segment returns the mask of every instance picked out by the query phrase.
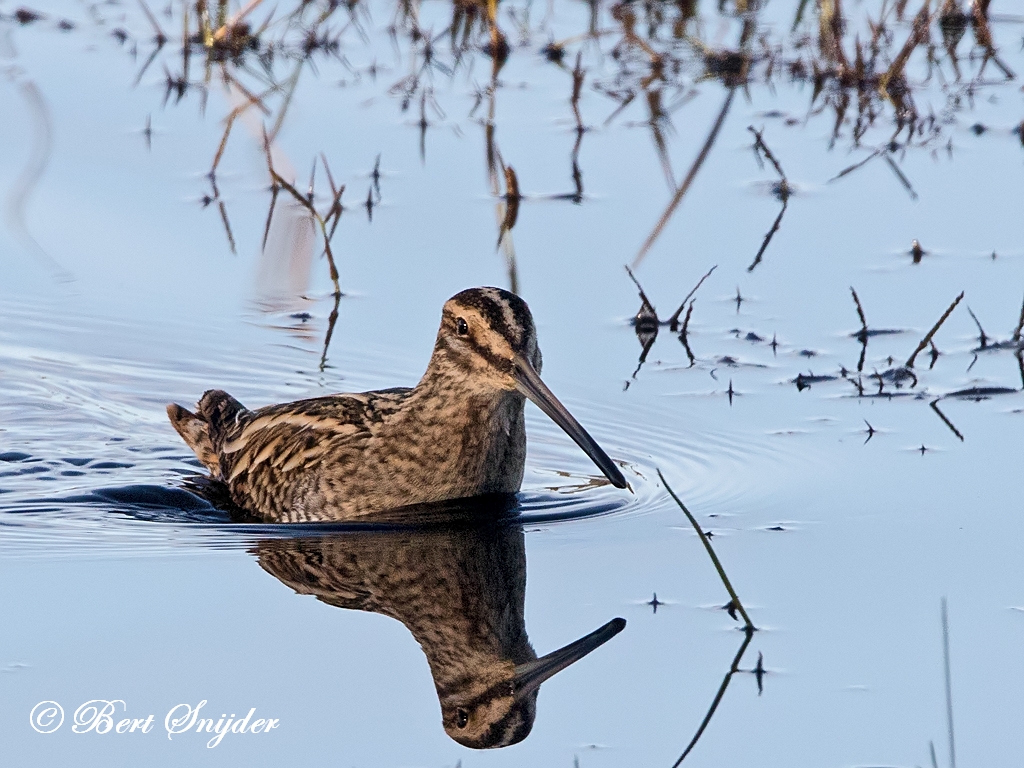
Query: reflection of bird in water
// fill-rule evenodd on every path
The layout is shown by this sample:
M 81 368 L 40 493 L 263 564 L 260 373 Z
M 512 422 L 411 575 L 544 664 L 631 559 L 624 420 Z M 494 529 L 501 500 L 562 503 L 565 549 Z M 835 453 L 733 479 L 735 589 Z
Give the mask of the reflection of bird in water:
M 535 716 L 539 684 L 607 641 L 625 626 L 624 619 L 616 619 L 578 641 L 538 659 L 528 639 L 524 623 L 526 564 L 522 526 L 496 521 L 480 524 L 480 520 L 495 514 L 493 496 L 463 504 L 460 512 L 478 522 L 457 528 L 390 531 L 263 540 L 254 549 L 261 567 L 301 594 L 311 594 L 329 605 L 384 614 L 402 622 L 419 642 L 427 658 L 441 706 L 444 729 L 453 739 L 470 748 L 504 747 L 519 742 L 530 733 Z
M 227 484 L 233 502 L 270 522 L 345 519 L 406 505 L 518 490 L 523 479 L 525 456 L 524 396 L 531 399 L 581 446 L 616 487 L 627 487 L 620 470 L 540 380 L 541 358 L 531 313 L 522 299 L 496 287 L 465 290 L 446 302 L 433 354 L 427 369 L 417 386 L 314 398 L 249 411 L 224 391 L 206 391 L 194 414 L 175 404 L 167 406 L 172 424 L 215 478 Z

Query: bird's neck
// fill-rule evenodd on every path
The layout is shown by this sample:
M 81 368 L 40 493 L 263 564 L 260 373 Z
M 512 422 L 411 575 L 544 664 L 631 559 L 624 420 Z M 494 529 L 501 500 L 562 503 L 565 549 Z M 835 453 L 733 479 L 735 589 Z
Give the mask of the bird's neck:
M 523 475 L 526 446 L 523 412 L 524 398 L 517 392 L 496 388 L 480 377 L 468 375 L 442 360 L 439 365 L 436 354 L 430 368 L 410 395 L 400 412 L 383 430 L 403 437 L 388 442 L 392 446 L 404 446 L 409 456 L 396 456 L 388 463 L 401 464 L 407 469 L 391 474 L 395 482 L 401 474 L 407 480 L 412 467 L 424 468 L 423 482 L 432 487 L 425 501 L 487 493 L 513 493 L 519 490 Z

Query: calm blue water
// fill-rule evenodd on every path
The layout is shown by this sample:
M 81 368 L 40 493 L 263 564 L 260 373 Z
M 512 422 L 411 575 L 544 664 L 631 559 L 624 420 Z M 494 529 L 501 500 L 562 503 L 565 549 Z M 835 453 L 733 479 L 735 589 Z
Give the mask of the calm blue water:
M 599 5 L 597 40 L 580 41 L 590 9 L 584 4 L 532 4 L 526 46 L 504 7 L 499 18 L 513 45 L 494 102 L 495 145 L 525 194 L 512 235 L 520 294 L 531 304 L 544 354 L 544 379 L 624 470 L 633 493 L 589 485 L 597 470 L 557 428 L 530 405 L 530 450 L 521 506 L 525 515 L 525 626 L 539 655 L 622 615 L 628 627 L 597 651 L 544 684 L 532 735 L 516 747 L 480 753 L 459 746 L 446 735 L 426 658 L 403 624 L 373 612 L 340 609 L 300 594 L 259 566 L 257 551 L 266 533 L 235 527 L 182 489 L 196 462 L 167 423 L 164 406 L 190 403 L 211 386 L 229 390 L 250 406 L 334 392 L 414 384 L 427 364 L 441 305 L 451 294 L 473 285 L 510 285 L 505 252 L 497 249 L 496 193 L 489 178 L 484 122 L 491 60 L 469 51 L 452 74 L 439 69 L 423 76 L 431 89 L 421 158 L 419 96 L 404 113 L 392 87 L 423 62 L 388 39 L 395 8 L 375 1 L 328 28 L 343 39 L 340 58 L 321 57 L 300 78 L 275 145 L 275 167 L 306 191 L 309 169 L 322 151 L 347 204 L 334 240 L 343 295 L 325 364 L 320 366 L 332 301 L 326 265 L 305 221 L 280 198 L 266 249 L 261 248 L 271 194 L 255 112 L 236 121 L 216 178 L 238 253 L 232 253 L 206 177 L 226 116 L 240 102 L 215 73 L 202 110 L 198 90 L 164 105 L 165 70 L 180 72 L 180 9 L 152 9 L 173 40 L 132 86 L 152 48 L 152 28 L 137 6 L 34 5 L 47 18 L 22 26 L 11 19 L 15 4 L 0 4 L 0 756 L 4 765 L 259 765 L 329 757 L 344 765 L 672 765 L 700 724 L 744 637 L 721 607 L 729 598 L 688 522 L 665 494 L 657 468 L 713 536 L 712 543 L 759 630 L 688 765 L 942 765 L 949 763 L 939 599 L 948 597 L 956 756 L 962 765 L 1017 765 L 1024 669 L 1016 662 L 1024 638 L 1019 465 L 1024 397 L 1011 391 L 981 401 L 948 396 L 937 403 L 962 440 L 928 404 L 972 386 L 1021 390 L 1021 372 L 1011 349 L 976 351 L 979 334 L 968 305 L 995 342 L 1014 333 L 1024 293 L 1019 80 L 1005 86 L 991 62 L 973 93 L 931 77 L 919 50 L 909 68 L 915 103 L 923 116 L 935 112 L 942 136 L 894 155 L 915 200 L 880 156 L 837 182 L 830 179 L 889 140 L 894 130 L 889 114 L 866 134 L 865 148 L 851 148 L 850 124 L 830 150 L 834 111 L 809 109 L 812 85 L 776 76 L 737 91 L 721 132 L 691 190 L 635 273 L 663 319 L 714 264 L 698 293 L 688 333 L 696 362 L 664 327 L 634 378 L 641 349 L 629 321 L 641 303 L 622 265 L 632 262 L 671 198 L 642 95 L 607 124 L 616 106 L 606 91 L 641 80 L 648 64 L 632 53 L 620 79 L 613 50 L 622 36 L 607 5 Z M 674 179 L 683 178 L 721 108 L 725 89 L 700 77 L 692 49 L 679 47 L 690 68 L 663 89 L 665 103 L 684 100 L 662 127 Z M 214 717 L 254 709 L 281 725 L 267 734 L 231 734 L 212 750 L 194 733 L 167 738 L 163 718 L 174 705 L 204 701 Z M 854 372 L 861 352 L 853 285 L 872 329 L 861 382 L 867 395 L 879 384 L 870 377 L 901 363 L 961 290 L 965 298 L 934 337 L 941 355 L 917 358 L 918 386 L 858 398 Z M 130 719 L 155 715 L 151 733 L 71 733 L 73 710 L 90 699 L 123 700 Z M 748 125 L 758 127 L 795 188 L 778 232 L 754 272 L 746 271 L 781 205 L 768 191 L 774 171 L 757 167 Z M 547 197 L 573 192 L 571 69 L 582 48 L 582 204 Z M 733 46 L 740 23 L 704 5 L 692 25 L 710 45 Z M 992 26 L 1004 63 L 1021 73 L 1021 19 L 1007 16 Z M 68 718 L 55 734 L 30 728 L 29 714 L 39 701 L 57 701 Z M 758 31 L 788 43 L 793 7 L 769 4 Z M 419 19 L 436 36 L 450 23 L 450 6 L 429 2 Z M 568 40 L 564 71 L 537 52 L 551 38 Z M 380 155 L 380 200 L 370 220 L 363 204 Z M 798 391 L 797 374 L 839 377 Z M 322 165 L 316 175 L 319 209 L 330 205 Z M 230 71 L 260 90 L 257 66 Z M 446 36 L 436 42 L 440 63 L 454 67 Z M 761 653 L 766 672 L 760 694 L 751 671 Z M 268 128 L 282 108 L 280 94 L 268 97 Z M 810 8 L 800 33 L 817 35 L 817 15 Z M 910 26 L 890 22 L 897 51 Z M 283 81 L 293 70 L 282 54 L 274 70 Z M 965 85 L 981 63 L 961 60 Z M 204 79 L 201 57 L 193 56 L 191 79 Z M 110 30 L 124 28 L 132 38 L 120 46 Z M 915 265 L 910 241 L 929 252 Z

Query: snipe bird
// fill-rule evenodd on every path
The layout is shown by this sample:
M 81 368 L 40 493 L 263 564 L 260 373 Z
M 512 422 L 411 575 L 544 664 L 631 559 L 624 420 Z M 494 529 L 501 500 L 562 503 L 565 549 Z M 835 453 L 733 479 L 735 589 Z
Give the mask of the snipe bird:
M 526 302 L 510 292 L 492 287 L 464 290 L 445 302 L 438 336 L 426 371 L 416 386 L 320 397 L 249 410 L 223 390 L 206 391 L 193 413 L 174 403 L 166 408 L 173 426 L 214 477 L 227 485 L 233 503 L 266 521 L 289 522 L 347 520 L 402 506 L 519 490 L 523 478 L 526 448 L 524 398 L 532 400 L 583 449 L 615 487 L 627 487 L 621 471 L 540 379 L 541 357 L 532 316 Z
M 508 746 L 526 738 L 534 725 L 539 687 L 545 680 L 579 660 L 622 630 L 626 622 L 618 617 L 576 641 L 538 658 L 527 636 L 524 619 L 526 561 L 522 525 L 474 524 L 453 529 L 389 530 L 366 533 L 264 540 L 253 548 L 261 567 L 300 594 L 311 594 L 331 606 L 382 614 L 401 621 L 418 641 L 428 661 L 441 708 L 442 724 L 449 736 L 465 746 L 479 749 Z M 497 501 L 487 498 L 460 502 L 462 513 L 478 521 L 487 518 Z M 344 653 L 340 638 L 336 647 Z

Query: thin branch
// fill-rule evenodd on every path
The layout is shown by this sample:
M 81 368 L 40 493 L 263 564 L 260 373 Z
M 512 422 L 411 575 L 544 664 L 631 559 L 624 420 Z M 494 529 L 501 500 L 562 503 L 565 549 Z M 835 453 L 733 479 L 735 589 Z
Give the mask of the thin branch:
M 1020 341 L 1021 337 L 1022 329 L 1024 329 L 1024 302 L 1022 305 L 1019 320 L 1013 334 L 1012 339 L 1015 343 Z
M 656 312 L 653 305 L 648 298 L 639 282 L 628 265 L 624 265 L 627 273 L 638 289 L 640 297 L 642 301 L 642 312 L 644 307 L 649 308 L 651 312 L 655 314 L 655 321 L 658 322 Z
M 986 349 L 988 345 L 988 337 L 978 319 L 969 306 L 966 308 L 974 321 L 979 331 L 980 347 L 982 349 Z
M 900 182 L 908 192 L 913 200 L 917 200 L 918 196 L 911 183 L 901 170 L 892 159 L 888 153 L 884 153 L 883 157 Z
M 717 269 L 717 265 L 714 265 L 703 275 L 694 287 L 686 296 L 681 303 L 679 307 L 667 322 L 671 330 L 675 331 L 677 322 L 679 317 L 687 303 L 694 295 L 708 277 Z
M 788 205 L 788 200 L 792 193 L 788 180 L 778 160 L 768 147 L 763 138 L 763 134 L 752 126 L 748 126 L 748 130 L 754 134 L 755 140 L 754 149 L 756 157 L 761 164 L 761 154 L 771 162 L 780 178 L 777 190 L 777 196 L 782 200 L 782 207 L 770 229 L 766 234 L 753 262 L 747 268 L 748 273 L 753 271 L 761 261 L 764 254 L 774 235 L 778 230 Z
M 913 368 L 916 357 L 929 343 L 934 335 L 959 303 L 964 298 L 964 292 L 961 292 L 921 341 L 907 361 L 905 368 Z
M 883 153 L 883 149 L 877 149 L 862 160 L 842 170 L 838 174 L 827 181 L 826 183 L 831 183 L 856 170 L 863 166 L 868 162 Z
M 854 288 L 851 286 L 850 288 L 852 295 L 862 327 L 861 334 L 866 339 L 868 335 L 868 327 L 866 321 L 866 316 L 858 296 Z
M 262 97 L 247 95 L 245 103 L 231 110 L 226 120 L 225 129 L 211 165 L 210 173 L 211 175 L 215 173 L 225 151 L 227 142 L 235 120 L 247 110 L 254 105 L 259 104 L 262 108 Z
M 939 398 L 937 398 L 930 403 L 931 408 L 954 434 L 957 436 L 962 443 L 965 438 L 940 409 L 938 406 Z
M 747 273 L 752 272 L 761 261 L 764 254 L 774 235 L 779 229 L 781 222 L 788 205 L 788 194 L 783 199 L 783 205 L 771 228 L 766 234 L 753 262 L 747 267 Z
M 738 611 L 745 621 L 744 632 L 751 633 L 757 630 L 751 620 L 729 580 L 720 561 L 714 551 L 709 539 L 700 526 L 696 519 L 671 488 L 659 468 L 657 473 L 669 494 L 684 513 L 699 536 L 731 598 L 731 603 Z
M 225 205 L 222 200 L 218 200 L 218 205 L 220 213 L 232 253 L 237 254 L 236 245 L 230 225 Z
M 785 181 L 787 178 L 778 160 L 764 142 L 762 133 L 752 126 L 748 126 L 748 130 L 754 134 L 755 138 L 755 152 L 759 149 L 770 162 L 772 163 L 780 177 Z
M 695 356 L 690 347 L 688 341 L 688 327 L 695 301 L 691 301 L 684 319 L 680 333 L 679 338 L 684 347 L 690 362 L 691 367 L 695 364 L 696 360 Z

